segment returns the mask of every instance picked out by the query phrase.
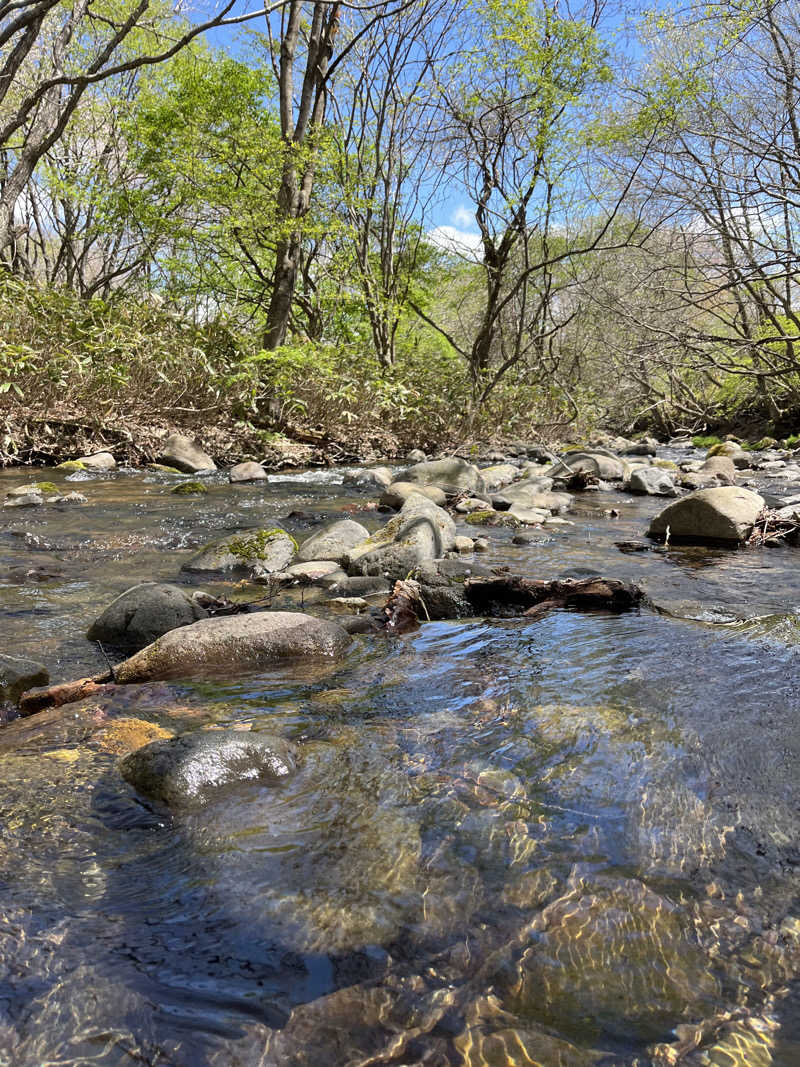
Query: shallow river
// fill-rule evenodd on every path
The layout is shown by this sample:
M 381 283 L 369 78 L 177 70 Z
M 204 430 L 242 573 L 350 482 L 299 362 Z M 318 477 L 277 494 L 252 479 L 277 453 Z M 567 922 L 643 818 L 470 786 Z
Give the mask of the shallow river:
M 640 539 L 659 503 L 612 492 L 578 496 L 571 522 L 531 545 L 515 546 L 507 529 L 488 529 L 488 561 L 532 577 L 597 574 L 641 581 L 651 600 L 642 612 L 616 616 L 555 612 L 538 620 L 436 622 L 405 638 L 356 637 L 348 658 L 336 666 L 204 682 L 127 686 L 104 698 L 13 722 L 0 730 L 0 1064 L 302 1065 L 525 1065 L 642 1064 L 795 1065 L 800 1062 L 800 549 L 621 551 L 614 542 Z M 281 522 L 299 539 L 344 509 L 373 529 L 386 518 L 366 508 L 371 497 L 343 487 L 339 470 L 275 476 L 264 486 L 230 486 L 220 478 L 203 499 L 173 496 L 169 477 L 125 471 L 68 482 L 90 499 L 85 506 L 8 510 L 0 516 L 0 649 L 45 662 L 54 681 L 103 670 L 102 652 L 82 635 L 112 597 L 141 579 L 175 580 L 193 549 L 226 531 Z M 283 788 L 240 787 L 198 814 L 171 817 L 145 806 L 117 772 L 118 751 L 101 739 L 118 720 L 144 720 L 177 732 L 221 725 L 291 736 L 303 752 L 301 771 Z M 202 582 L 209 591 L 247 599 L 264 596 L 264 587 Z M 32 473 L 0 472 L 0 496 Z M 303 608 L 328 615 L 332 610 L 306 591 Z M 799 487 L 757 482 L 779 495 Z M 301 604 L 296 592 L 275 605 Z

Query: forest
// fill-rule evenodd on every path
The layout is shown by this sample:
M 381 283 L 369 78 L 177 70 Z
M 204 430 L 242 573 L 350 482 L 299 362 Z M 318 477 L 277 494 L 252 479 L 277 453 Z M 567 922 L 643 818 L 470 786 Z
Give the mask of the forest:
M 455 447 L 518 436 L 580 439 L 599 426 L 617 433 L 773 435 L 793 441 L 800 413 L 797 226 L 800 208 L 800 8 L 790 0 L 745 0 L 636 7 L 607 0 L 269 0 L 261 7 L 229 0 L 201 9 L 157 0 L 0 0 L 0 456 L 46 458 L 41 428 L 85 423 L 147 434 L 149 426 L 215 427 L 235 441 L 322 441 L 353 455 Z

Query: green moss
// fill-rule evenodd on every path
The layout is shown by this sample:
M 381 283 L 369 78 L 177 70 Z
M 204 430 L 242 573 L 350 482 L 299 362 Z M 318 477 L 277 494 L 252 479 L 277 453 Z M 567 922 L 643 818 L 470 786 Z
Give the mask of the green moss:
M 712 435 L 704 436 L 700 435 L 692 438 L 692 443 L 695 448 L 706 449 L 722 444 L 722 440 L 718 436 Z
M 205 494 L 209 491 L 203 483 L 196 481 L 189 481 L 174 487 L 170 492 L 177 495 L 200 495 Z
M 511 526 L 516 528 L 520 523 L 512 516 L 504 512 L 499 512 L 490 509 L 476 510 L 465 517 L 465 522 L 471 525 L 488 526 Z
M 181 475 L 184 473 L 176 468 L 170 466 L 157 463 L 148 464 L 148 469 L 158 472 L 175 475 Z
M 47 481 L 42 481 L 34 483 L 36 489 L 45 494 L 59 494 L 59 489 L 54 482 Z
M 671 460 L 661 459 L 654 459 L 651 466 L 666 470 L 677 470 L 678 468 L 677 464 Z
M 296 552 L 298 547 L 297 543 L 293 537 L 281 528 L 275 528 L 268 530 L 262 530 L 250 535 L 245 535 L 239 538 L 234 538 L 227 542 L 226 547 L 231 554 L 245 562 L 253 560 L 266 559 L 268 546 L 278 538 L 288 538 Z
M 69 473 L 86 470 L 87 469 L 84 463 L 78 460 L 68 460 L 56 465 L 55 469 Z
M 800 445 L 800 434 L 794 434 L 787 437 L 781 444 L 782 445 L 789 449 L 794 449 Z

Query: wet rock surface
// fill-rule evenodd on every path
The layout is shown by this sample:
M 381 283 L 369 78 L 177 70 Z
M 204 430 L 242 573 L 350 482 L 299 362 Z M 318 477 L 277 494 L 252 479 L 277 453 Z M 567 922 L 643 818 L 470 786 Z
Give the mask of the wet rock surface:
M 200 731 L 181 737 L 154 741 L 125 756 L 120 765 L 122 776 L 141 793 L 174 809 L 184 809 L 203 805 L 225 788 L 241 782 L 256 781 L 273 785 L 288 779 L 296 769 L 297 755 L 296 747 L 282 738 L 274 736 L 254 736 L 236 731 Z
M 121 593 L 89 627 L 86 635 L 89 640 L 104 642 L 117 647 L 138 650 L 149 644 L 165 633 L 180 626 L 185 626 L 207 617 L 207 610 L 202 606 L 204 597 L 182 587 L 163 583 L 142 583 Z

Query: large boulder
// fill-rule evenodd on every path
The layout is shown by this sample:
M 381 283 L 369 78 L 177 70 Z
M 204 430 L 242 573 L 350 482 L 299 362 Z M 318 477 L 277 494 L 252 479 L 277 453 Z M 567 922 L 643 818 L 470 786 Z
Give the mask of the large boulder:
M 205 804 L 224 788 L 239 782 L 252 781 L 276 784 L 289 778 L 296 768 L 297 756 L 295 747 L 284 738 L 264 734 L 258 735 L 236 730 L 197 731 L 177 738 L 157 740 L 127 755 L 120 763 L 120 770 L 124 778 L 141 793 L 172 808 L 190 808 Z
M 741 543 L 747 540 L 759 515 L 765 506 L 765 501 L 759 494 L 733 485 L 698 490 L 672 503 L 654 517 L 648 530 L 648 536 L 663 540 L 668 530 L 671 539 L 702 543 L 706 541 L 714 542 Z
M 568 477 L 570 473 L 591 475 L 605 481 L 619 481 L 624 479 L 628 470 L 627 464 L 617 457 L 599 451 L 595 452 L 576 452 L 566 454 L 561 461 L 552 467 L 548 475 L 556 479 Z
M 203 574 L 235 574 L 256 577 L 284 570 L 292 561 L 297 549 L 296 541 L 285 531 L 279 528 L 247 530 L 208 544 L 181 567 L 183 572 Z
M 145 582 L 132 587 L 118 596 L 88 628 L 87 639 L 135 650 L 141 649 L 169 631 L 207 617 L 207 612 L 201 604 L 213 602 L 213 598 L 198 592 L 193 593 L 179 586 L 165 583 Z
M 359 523 L 350 519 L 344 519 L 333 523 L 307 538 L 301 545 L 296 556 L 297 562 L 304 563 L 319 560 L 333 561 L 339 564 L 346 557 L 348 552 L 369 537 L 369 531 Z
M 455 546 L 455 523 L 447 512 L 422 495 L 414 494 L 407 499 L 397 516 L 392 519 L 381 529 L 350 551 L 345 566 L 350 574 L 379 575 L 394 579 L 405 577 L 415 566 L 426 560 L 439 558 Z
M 721 457 L 725 457 L 729 458 L 737 469 L 747 469 L 753 466 L 753 462 L 751 454 L 744 450 L 738 442 L 729 441 L 725 441 L 711 447 L 708 451 L 707 458 Z
M 115 678 L 120 684 L 218 673 L 225 670 L 240 672 L 245 669 L 258 670 L 289 660 L 311 657 L 337 657 L 349 646 L 350 638 L 337 623 L 294 612 L 270 611 L 207 619 L 170 631 L 119 665 L 115 670 Z
M 193 440 L 187 436 L 179 433 L 173 433 L 165 441 L 161 449 L 158 461 L 186 473 L 193 473 L 203 470 L 215 470 L 216 466 L 212 458 Z
M 267 480 L 268 476 L 266 471 L 262 465 L 254 461 L 246 461 L 236 465 L 229 470 L 229 481 L 233 484 L 244 484 Z
M 631 492 L 637 494 L 663 496 L 677 496 L 677 491 L 672 478 L 667 471 L 654 467 L 641 467 L 633 470 L 626 483 L 626 487 Z
M 6 654 L 0 654 L 0 703 L 7 701 L 15 704 L 24 692 L 33 687 L 47 685 L 49 681 L 49 674 L 46 668 L 40 663 L 24 658 Z
M 486 491 L 482 475 L 476 466 L 458 457 L 448 457 L 448 458 L 417 463 L 400 474 L 397 480 L 424 485 L 434 485 L 451 495 L 465 490 L 480 493 Z
M 644 437 L 643 439 L 627 443 L 620 449 L 620 453 L 625 456 L 655 456 L 657 451 L 657 443 L 654 438 Z
M 392 483 L 384 489 L 379 501 L 381 506 L 399 510 L 410 496 L 415 495 L 425 496 L 438 506 L 443 507 L 446 503 L 446 493 L 438 487 L 398 481 Z

